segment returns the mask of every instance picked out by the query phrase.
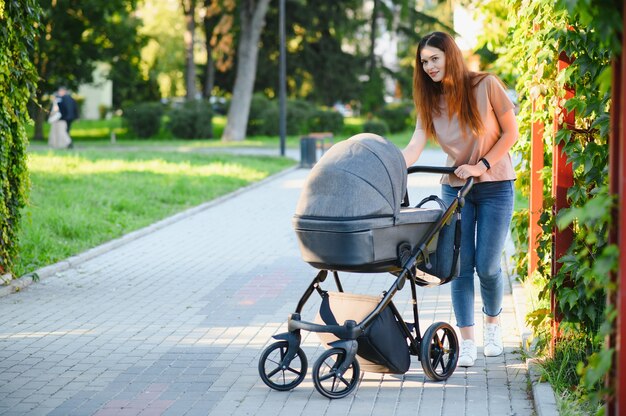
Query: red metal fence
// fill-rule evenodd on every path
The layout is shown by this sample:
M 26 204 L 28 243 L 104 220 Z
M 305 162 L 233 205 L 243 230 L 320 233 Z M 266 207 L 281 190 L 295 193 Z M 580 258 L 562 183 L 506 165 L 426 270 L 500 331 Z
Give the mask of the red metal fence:
M 618 270 L 611 278 L 617 289 L 608 293 L 608 302 L 617 308 L 617 316 L 613 334 L 609 337 L 608 346 L 615 350 L 613 365 L 606 383 L 613 392 L 607 403 L 607 416 L 626 416 L 626 349 L 626 101 L 626 61 L 623 53 L 614 60 L 613 69 L 611 123 L 611 131 L 609 143 L 610 192 L 617 198 L 617 207 L 613 216 L 614 222 L 611 228 L 610 239 L 612 243 L 618 245 L 620 252 Z M 622 50 L 626 45 L 626 32 L 622 32 Z M 626 14 L 622 9 L 623 28 L 626 28 Z
M 626 60 L 623 53 L 615 59 L 613 68 L 611 123 L 611 132 L 609 140 L 609 148 L 610 192 L 617 198 L 617 207 L 613 216 L 615 223 L 611 226 L 610 237 L 611 243 L 618 245 L 620 253 L 618 270 L 612 277 L 615 290 L 608 293 L 607 302 L 616 308 L 617 316 L 613 332 L 608 340 L 608 347 L 615 350 L 613 365 L 606 384 L 613 393 L 607 398 L 606 416 L 626 416 L 626 346 Z M 530 218 L 529 225 L 529 275 L 536 269 L 538 260 L 536 254 L 537 244 L 536 239 L 540 232 L 538 222 L 543 202 L 543 185 L 539 172 L 543 167 L 543 123 L 535 122 L 532 127 L 531 148 Z M 573 184 L 572 166 L 568 163 L 563 151 L 563 144 L 555 144 L 553 151 L 553 185 L 552 194 L 554 201 L 553 211 L 555 215 L 559 210 L 568 206 L 567 191 Z M 556 275 L 561 265 L 556 261 L 564 255 L 571 244 L 573 236 L 571 228 L 559 231 L 556 227 L 553 231 L 552 275 Z M 554 135 L 564 126 L 573 127 L 575 114 L 560 107 L 555 116 Z M 559 316 L 557 300 L 551 292 L 551 310 L 554 315 L 552 330 L 552 348 L 559 337 Z M 571 62 L 563 52 L 559 58 L 559 70 L 564 70 Z M 626 47 L 626 30 L 621 39 L 622 48 Z M 566 88 L 566 99 L 571 98 L 574 92 Z M 623 27 L 626 28 L 626 13 L 622 12 Z M 533 102 L 533 111 L 538 111 Z M 559 112 L 563 112 L 563 118 L 559 117 Z

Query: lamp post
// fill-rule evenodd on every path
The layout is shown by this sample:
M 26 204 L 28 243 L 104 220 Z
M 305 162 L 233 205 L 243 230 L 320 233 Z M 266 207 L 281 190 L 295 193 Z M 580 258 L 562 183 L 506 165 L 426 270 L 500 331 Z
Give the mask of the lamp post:
M 286 65 L 285 42 L 285 0 L 279 0 L 279 124 L 280 146 L 280 155 L 285 156 L 286 122 Z

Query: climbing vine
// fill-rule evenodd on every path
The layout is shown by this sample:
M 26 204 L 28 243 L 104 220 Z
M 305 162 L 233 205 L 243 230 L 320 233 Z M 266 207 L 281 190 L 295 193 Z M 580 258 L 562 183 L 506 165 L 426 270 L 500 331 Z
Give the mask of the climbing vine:
M 26 162 L 26 147 L 28 142 L 25 127 L 30 121 L 27 111 L 27 103 L 34 92 L 38 76 L 28 55 L 32 49 L 37 35 L 40 9 L 37 0 L 0 0 L 0 276 L 11 271 L 17 248 L 17 239 L 21 208 L 25 205 L 29 183 Z
M 515 80 L 515 87 L 520 99 L 519 123 L 520 137 L 515 149 L 521 157 L 516 185 L 521 194 L 529 195 L 531 126 L 533 122 L 542 122 L 545 126 L 543 141 L 544 149 L 544 211 L 540 219 L 542 230 L 538 243 L 539 266 L 534 276 L 528 276 L 528 209 L 516 212 L 513 223 L 513 234 L 518 249 L 515 261 L 516 274 L 523 279 L 531 279 L 540 285 L 544 306 L 551 291 L 556 295 L 564 339 L 574 339 L 582 353 L 580 362 L 571 363 L 578 378 L 572 387 L 589 400 L 600 402 L 604 396 L 602 380 L 611 367 L 613 351 L 604 347 L 604 342 L 611 329 L 616 311 L 606 305 L 606 290 L 611 288 L 610 273 L 617 267 L 618 249 L 607 241 L 613 204 L 608 185 L 608 145 L 610 112 L 611 60 L 619 50 L 619 36 L 622 2 L 615 0 L 560 1 L 546 0 L 522 1 L 508 0 L 505 7 L 495 7 L 492 1 L 485 3 L 482 10 L 508 24 L 506 36 L 486 38 L 485 42 L 500 56 L 493 66 Z M 554 214 L 552 210 L 552 152 L 555 143 L 561 144 L 573 170 L 574 184 L 568 191 L 567 196 L 570 207 Z M 574 239 L 566 254 L 557 261 L 561 263 L 560 271 L 552 277 L 552 231 L 555 226 L 561 229 L 572 227 Z M 540 307 L 529 314 L 528 318 L 543 346 L 549 342 L 548 322 L 552 319 L 549 308 Z M 575 125 L 554 132 L 553 121 L 562 122 L 564 113 L 560 108 L 575 112 Z M 573 61 L 566 70 L 558 72 L 556 63 L 562 51 Z M 574 97 L 565 101 L 565 87 L 574 89 Z

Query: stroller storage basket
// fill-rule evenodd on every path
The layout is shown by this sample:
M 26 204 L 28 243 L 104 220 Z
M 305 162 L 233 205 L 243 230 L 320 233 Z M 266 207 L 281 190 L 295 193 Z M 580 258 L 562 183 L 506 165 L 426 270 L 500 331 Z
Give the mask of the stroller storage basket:
M 357 338 L 358 345 L 357 358 L 362 369 L 369 372 L 403 374 L 410 368 L 410 355 L 406 338 L 398 322 L 388 306 L 376 317 L 370 326 L 366 329 L 364 334 Z M 341 292 L 324 292 L 319 313 L 316 318 L 316 322 L 327 325 L 335 325 L 349 320 L 362 321 L 368 314 L 372 312 L 381 300 L 380 297 L 353 294 Z M 323 344 L 327 345 L 339 339 L 334 334 L 321 332 L 318 335 Z

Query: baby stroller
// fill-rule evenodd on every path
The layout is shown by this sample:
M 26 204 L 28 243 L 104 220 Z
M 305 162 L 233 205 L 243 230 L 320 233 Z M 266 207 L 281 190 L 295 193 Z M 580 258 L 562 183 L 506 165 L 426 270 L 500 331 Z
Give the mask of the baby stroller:
M 364 133 L 334 145 L 312 169 L 300 197 L 293 220 L 303 260 L 319 270 L 299 301 L 295 311 L 288 319 L 288 332 L 273 336 L 277 341 L 263 350 L 258 367 L 260 376 L 264 383 L 275 390 L 284 391 L 293 389 L 304 380 L 308 367 L 307 357 L 301 348 L 301 330 L 316 332 L 328 348 L 313 364 L 312 376 L 315 387 L 323 396 L 333 399 L 345 397 L 358 386 L 361 369 L 372 372 L 402 374 L 410 368 L 410 354 L 420 359 L 425 374 L 432 380 L 444 381 L 454 373 L 458 358 L 458 340 L 454 329 L 446 322 L 437 322 L 429 326 L 422 337 L 419 325 L 416 286 L 436 286 L 450 282 L 458 273 L 460 234 L 460 211 L 474 180 L 469 179 L 448 208 L 437 196 L 429 196 L 414 207 L 410 207 L 407 189 L 407 172 L 454 173 L 454 168 L 430 167 L 406 167 L 402 153 L 395 145 L 380 136 Z M 369 273 L 389 273 L 396 278 L 388 289 L 378 297 L 345 293 L 338 272 Z M 391 299 L 408 282 L 412 290 L 413 322 L 405 322 Z M 322 297 L 319 313 L 314 323 L 302 320 L 301 312 L 314 291 Z M 331 273 L 337 289 L 333 292 L 322 290 L 321 286 Z M 446 238 L 439 238 L 440 233 L 446 227 Z

